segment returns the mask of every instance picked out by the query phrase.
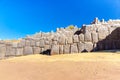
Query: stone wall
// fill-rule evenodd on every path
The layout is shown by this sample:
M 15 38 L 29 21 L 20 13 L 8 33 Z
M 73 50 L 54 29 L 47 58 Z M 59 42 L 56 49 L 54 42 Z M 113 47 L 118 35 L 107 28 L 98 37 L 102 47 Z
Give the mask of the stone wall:
M 101 22 L 97 19 L 99 18 L 95 18 L 95 20 L 89 25 L 83 25 L 81 29 L 76 27 L 75 27 L 72 29 L 68 28 L 70 27 L 64 28 L 57 28 L 57 30 L 56 32 L 52 32 L 46 33 L 40 32 L 30 36 L 28 36 L 24 38 L 19 42 L 10 42 L 0 41 L 0 59 L 8 57 L 18 56 L 34 54 L 45 54 L 49 55 L 62 54 L 79 53 L 84 52 L 88 52 L 101 50 L 116 49 L 120 49 L 120 20 L 110 20 L 107 22 L 106 23 L 103 19 Z

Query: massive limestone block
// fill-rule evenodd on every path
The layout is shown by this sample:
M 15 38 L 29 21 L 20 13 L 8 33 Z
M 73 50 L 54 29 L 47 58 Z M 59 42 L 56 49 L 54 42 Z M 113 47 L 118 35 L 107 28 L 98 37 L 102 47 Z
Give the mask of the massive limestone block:
M 12 48 L 12 50 L 10 52 L 12 54 L 12 56 L 15 56 L 16 55 L 16 48 Z M 11 55 L 10 56 L 11 56 Z
M 30 46 L 31 45 L 30 40 L 26 40 L 25 43 L 26 46 Z
M 58 53 L 63 54 L 63 45 L 60 45 L 59 48 L 59 49 L 60 52 Z
M 18 49 L 19 48 L 22 48 L 23 46 L 23 44 L 21 42 L 17 44 Z
M 79 44 L 78 42 L 78 47 L 79 53 L 83 51 L 84 51 L 85 47 L 84 48 L 84 43 L 80 42 Z
M 51 51 L 51 55 L 54 55 L 59 54 L 59 45 L 52 45 Z
M 32 47 L 27 46 L 23 48 L 25 49 L 24 50 L 23 54 L 26 55 L 33 54 L 33 50 Z
M 34 47 L 36 45 L 34 40 L 31 40 L 30 42 L 30 46 Z
M 50 45 L 50 41 L 49 40 L 45 40 L 45 45 Z
M 73 42 L 73 38 L 70 36 L 71 37 L 67 37 L 66 41 L 66 45 L 68 42 L 68 44 L 72 44 Z
M 86 32 L 84 35 L 85 42 L 92 42 L 91 33 L 87 31 Z
M 93 43 L 91 42 L 85 42 L 85 51 L 89 52 L 93 50 Z
M 6 47 L 6 52 L 5 56 L 7 57 L 11 56 L 15 56 L 16 52 L 15 48 L 11 48 L 13 47 L 8 45 Z
M 71 45 L 71 53 L 78 53 L 78 47 L 76 43 L 75 43 Z
M 52 41 L 52 45 L 58 45 L 58 41 Z
M 74 43 L 78 43 L 79 41 L 78 35 L 74 35 L 73 37 L 73 41 Z
M 42 40 L 44 39 L 40 40 L 40 48 L 44 48 L 45 44 L 44 40 Z
M 36 47 L 40 47 L 40 42 L 36 42 Z
M 17 45 L 17 47 L 21 48 L 25 46 L 26 46 L 26 41 L 25 40 L 21 40 Z
M 59 37 L 58 41 L 59 45 L 64 45 L 65 44 L 65 40 L 66 40 L 65 36 L 60 36 L 62 37 Z
M 99 31 L 98 35 L 99 41 L 100 41 L 104 39 L 105 39 L 106 35 L 104 33 L 100 33 Z
M 12 43 L 12 47 L 15 48 L 19 47 L 18 46 L 18 43 L 14 43 L 16 42 Z
M 100 27 L 98 29 L 98 35 L 99 41 L 105 39 L 109 33 L 108 28 L 107 28 L 104 26 Z
M 16 56 L 22 56 L 23 54 L 23 48 L 17 48 L 16 51 Z
M 66 44 L 68 45 L 64 45 L 64 51 L 63 49 L 64 53 L 65 54 L 70 53 L 70 45 Z
M 51 46 L 49 45 L 45 45 L 44 49 L 47 50 L 51 48 Z
M 54 41 L 58 41 L 59 37 L 59 35 L 57 34 L 51 39 Z
M 79 38 L 80 42 L 84 42 L 84 34 L 81 33 L 79 36 Z
M 92 32 L 92 41 L 93 43 L 97 43 L 98 41 L 98 34 L 96 32 Z
M 6 51 L 6 47 L 3 43 L 2 46 L 0 43 L 0 59 L 3 59 L 5 57 Z
M 40 54 L 41 52 L 41 51 L 40 47 L 33 47 L 33 53 L 36 54 Z

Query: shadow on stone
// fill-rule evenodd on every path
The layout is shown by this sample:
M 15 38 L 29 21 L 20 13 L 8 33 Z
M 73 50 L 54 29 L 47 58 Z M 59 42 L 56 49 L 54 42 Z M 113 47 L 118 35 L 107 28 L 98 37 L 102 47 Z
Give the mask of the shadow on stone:
M 44 51 L 39 54 L 47 55 L 50 55 L 51 51 L 51 49 L 48 49 Z
M 98 51 L 103 50 L 114 50 L 114 52 L 117 52 L 115 50 L 119 50 L 120 48 L 120 27 L 117 28 L 113 31 L 112 31 L 110 35 L 109 35 L 104 39 L 98 42 L 97 43 L 97 47 L 94 47 L 97 48 Z
M 88 52 L 85 48 L 81 53 L 85 53 Z

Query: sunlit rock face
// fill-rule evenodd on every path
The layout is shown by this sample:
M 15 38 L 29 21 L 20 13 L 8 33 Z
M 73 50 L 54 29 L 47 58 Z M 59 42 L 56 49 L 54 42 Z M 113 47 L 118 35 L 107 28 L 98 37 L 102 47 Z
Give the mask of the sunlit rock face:
M 51 31 L 51 32 L 46 33 L 42 32 L 37 33 L 33 35 L 29 35 L 24 38 L 20 40 L 21 41 L 16 43 L 14 42 L 8 42 L 0 40 L 0 59 L 7 57 L 16 56 L 26 55 L 35 54 L 45 54 L 49 55 L 62 54 L 67 54 L 84 52 L 88 52 L 102 50 L 119 49 L 120 49 L 120 20 L 114 20 L 104 21 L 104 19 L 100 20 L 97 18 L 95 18 L 91 24 L 87 25 L 84 24 L 81 28 L 79 28 L 76 26 L 71 25 L 65 28 L 57 28 L 56 32 Z

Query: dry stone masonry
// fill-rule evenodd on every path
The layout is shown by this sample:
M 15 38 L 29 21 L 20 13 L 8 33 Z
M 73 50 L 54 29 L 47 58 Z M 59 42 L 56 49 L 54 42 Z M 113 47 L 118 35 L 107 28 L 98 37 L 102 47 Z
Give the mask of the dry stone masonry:
M 57 28 L 57 31 L 55 32 L 43 33 L 45 32 L 40 32 L 30 36 L 28 36 L 24 38 L 19 42 L 18 43 L 12 42 L 6 42 L 2 40 L 0 42 L 0 59 L 8 57 L 17 56 L 27 55 L 34 54 L 45 54 L 49 55 L 64 54 L 79 53 L 84 52 L 88 52 L 102 50 L 120 49 L 120 20 L 110 20 L 106 22 L 103 20 L 99 21 L 98 18 L 94 18 L 96 19 L 89 25 L 84 25 L 80 28 L 82 29 L 76 27 L 72 28 L 72 29 L 68 27 L 66 28 Z

